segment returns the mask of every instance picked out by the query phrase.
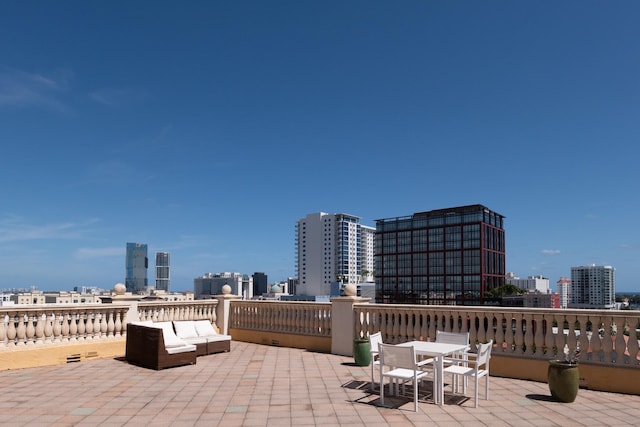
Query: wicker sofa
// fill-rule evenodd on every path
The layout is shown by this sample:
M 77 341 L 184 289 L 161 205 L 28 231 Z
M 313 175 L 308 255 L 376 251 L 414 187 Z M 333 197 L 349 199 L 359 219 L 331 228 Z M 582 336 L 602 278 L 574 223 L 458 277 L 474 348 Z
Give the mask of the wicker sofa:
M 176 333 L 177 337 L 189 344 L 196 345 L 196 352 L 198 356 L 230 351 L 231 336 L 217 333 L 209 320 L 198 320 L 196 321 L 173 321 L 173 326 Z
M 188 344 L 181 340 L 173 333 L 173 329 L 170 330 L 165 326 L 157 324 L 148 324 L 151 322 L 141 322 L 127 324 L 126 345 L 126 353 L 125 357 L 128 362 L 140 366 L 158 370 L 171 367 L 192 364 L 196 364 L 196 346 L 192 344 Z

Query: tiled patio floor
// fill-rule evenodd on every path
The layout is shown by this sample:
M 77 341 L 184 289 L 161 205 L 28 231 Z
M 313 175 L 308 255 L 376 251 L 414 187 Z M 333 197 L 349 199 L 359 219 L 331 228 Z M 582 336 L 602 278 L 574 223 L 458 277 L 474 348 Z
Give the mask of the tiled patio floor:
M 300 425 L 345 426 L 423 425 L 430 423 L 442 426 L 605 426 L 640 425 L 640 396 L 581 390 L 576 401 L 570 405 L 551 400 L 546 383 L 491 377 L 490 401 L 481 400 L 479 409 L 474 409 L 472 400 L 456 403 L 450 398 L 443 408 L 426 401 L 420 403 L 418 413 L 413 412 L 413 403 L 408 400 L 392 400 L 389 409 L 378 406 L 378 395 L 368 393 L 369 368 L 353 366 L 351 358 L 294 349 L 233 342 L 231 352 L 200 357 L 195 365 L 156 371 L 130 365 L 121 360 L 103 359 L 57 366 L 0 372 L 0 424 L 15 426 L 76 425 L 117 426 L 121 425 L 188 426 L 295 426 Z

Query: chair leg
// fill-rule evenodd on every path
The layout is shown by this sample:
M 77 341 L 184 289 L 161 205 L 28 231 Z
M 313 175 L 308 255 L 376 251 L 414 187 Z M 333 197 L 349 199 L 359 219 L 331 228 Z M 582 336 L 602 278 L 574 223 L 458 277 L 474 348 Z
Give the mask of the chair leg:
M 474 397 L 474 404 L 475 408 L 478 408 L 478 394 L 479 384 L 478 380 L 479 380 L 478 376 L 475 377 Z
M 485 400 L 488 400 L 489 398 L 489 375 L 488 372 L 486 376 L 485 374 Z
M 375 382 L 374 375 L 374 362 L 375 361 L 371 360 L 371 391 L 373 392 L 375 388 L 374 386 Z

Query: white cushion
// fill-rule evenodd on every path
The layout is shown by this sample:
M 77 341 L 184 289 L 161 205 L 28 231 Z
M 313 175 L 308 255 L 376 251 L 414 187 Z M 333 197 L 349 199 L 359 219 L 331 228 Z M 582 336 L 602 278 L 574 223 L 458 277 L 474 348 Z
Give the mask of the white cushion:
M 147 320 L 145 321 L 140 321 L 132 322 L 132 324 L 142 326 L 153 327 L 154 325 L 152 321 L 151 320 Z
M 225 341 L 229 340 L 230 341 L 232 337 L 230 335 L 226 335 L 218 334 L 216 335 L 207 337 L 207 341 L 210 342 Z
M 194 345 L 183 345 L 183 346 L 168 348 L 166 349 L 167 353 L 172 354 L 187 352 L 195 352 L 196 350 L 196 346 Z
M 161 328 L 163 331 L 163 336 L 165 348 L 177 347 L 182 346 L 187 344 L 177 336 L 174 332 L 172 322 L 158 322 L 154 324 L 154 327 Z
M 175 328 L 176 334 L 179 338 L 187 339 L 188 338 L 198 338 L 198 333 L 195 326 L 193 321 L 174 321 L 173 324 Z
M 198 336 L 203 337 L 213 335 L 217 335 L 217 333 L 213 327 L 210 321 L 206 320 L 200 320 L 194 322 L 196 331 L 197 331 Z

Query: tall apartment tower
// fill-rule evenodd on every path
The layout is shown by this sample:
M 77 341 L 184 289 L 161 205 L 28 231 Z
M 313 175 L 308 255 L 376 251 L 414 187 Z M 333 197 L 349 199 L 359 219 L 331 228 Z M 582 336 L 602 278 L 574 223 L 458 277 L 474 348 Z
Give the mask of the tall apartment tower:
M 479 204 L 416 213 L 410 216 L 376 220 L 375 258 L 376 302 L 387 303 L 466 305 L 483 305 L 485 292 L 505 284 L 505 242 L 504 217 Z
M 571 292 L 571 280 L 562 276 L 556 283 L 557 289 L 557 293 L 559 294 L 560 302 L 560 308 L 567 308 L 569 303 Z
M 338 283 L 349 284 L 356 284 L 363 281 L 363 271 L 372 278 L 373 263 L 366 260 L 372 259 L 372 254 L 367 253 L 367 248 L 363 246 L 363 241 L 368 242 L 372 238 L 371 234 L 372 228 L 361 225 L 359 217 L 346 214 L 331 214 L 320 212 L 307 215 L 296 223 L 296 250 L 298 283 L 296 287 L 296 295 L 313 296 L 323 296 L 330 295 L 332 286 Z
M 374 254 L 375 230 L 375 227 L 372 227 L 361 225 L 361 268 L 360 272 L 361 276 L 361 282 L 374 282 L 375 261 Z
M 144 293 L 147 289 L 148 285 L 147 276 L 148 263 L 147 252 L 147 244 L 135 243 L 126 243 L 126 274 L 125 283 L 127 292 L 140 293 Z
M 170 288 L 170 256 L 169 252 L 156 252 L 155 258 L 156 270 L 156 290 L 161 290 L 169 292 Z
M 594 264 L 591 265 L 571 268 L 571 290 L 570 301 L 567 307 L 579 309 L 583 308 L 592 309 L 613 309 L 615 306 L 615 287 L 614 268 L 611 266 L 597 266 Z

